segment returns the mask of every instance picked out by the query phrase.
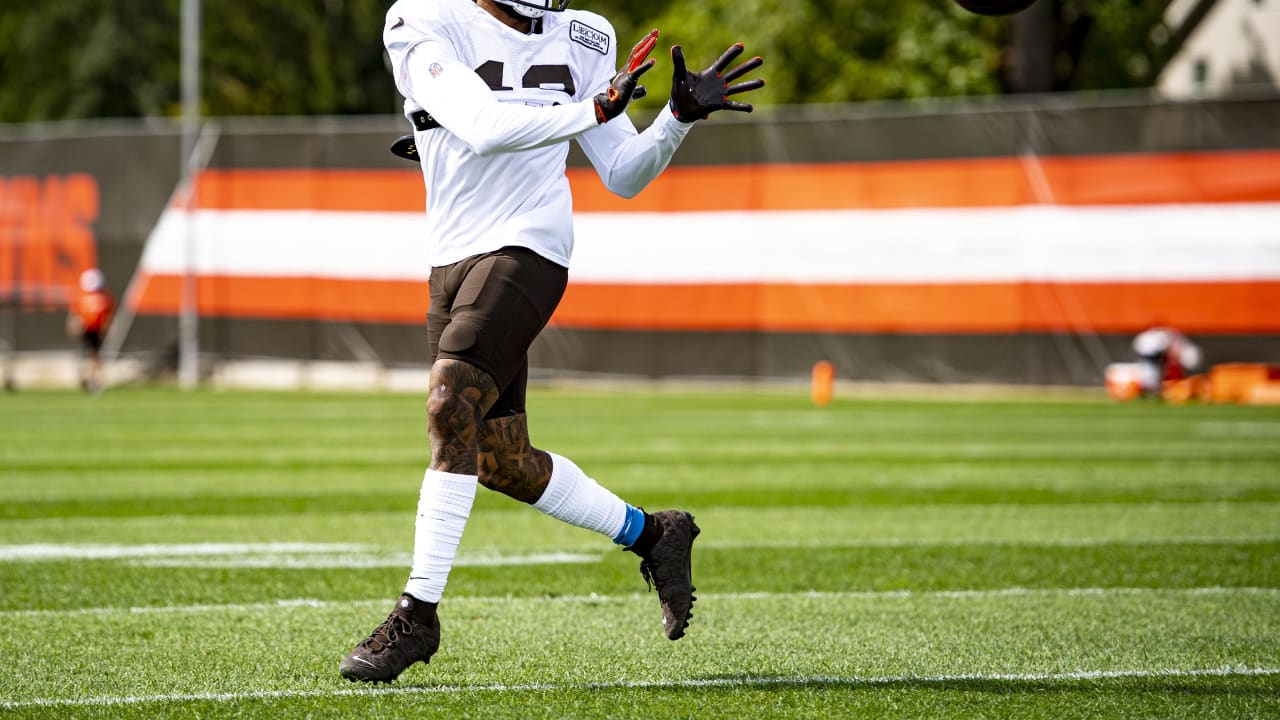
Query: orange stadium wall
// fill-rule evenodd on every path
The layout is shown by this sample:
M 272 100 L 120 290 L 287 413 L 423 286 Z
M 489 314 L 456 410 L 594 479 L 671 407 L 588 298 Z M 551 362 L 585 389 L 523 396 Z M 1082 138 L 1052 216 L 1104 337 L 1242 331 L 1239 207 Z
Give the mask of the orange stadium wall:
M 634 201 L 611 197 L 575 150 L 568 173 L 574 190 L 576 247 L 570 289 L 531 357 L 545 371 L 673 376 L 803 377 L 817 360 L 831 361 L 840 377 L 879 380 L 1099 384 L 1106 363 L 1129 358 L 1128 338 L 1153 323 L 1175 324 L 1203 344 L 1208 362 L 1280 360 L 1280 97 L 1190 103 L 1041 101 L 819 109 L 708 123 L 694 131 L 666 173 Z M 385 152 L 404 126 L 394 118 L 262 122 L 224 122 L 209 167 L 198 176 L 189 207 L 176 203 L 177 136 L 126 124 L 0 128 L 0 289 L 9 343 L 25 350 L 65 346 L 58 309 L 80 269 L 98 263 L 134 318 L 123 336 L 123 352 L 151 357 L 161 370 L 173 359 L 183 272 L 196 269 L 202 351 L 214 360 L 256 357 L 343 359 L 375 357 L 388 366 L 426 363 L 422 323 L 427 303 L 421 179 L 415 168 Z

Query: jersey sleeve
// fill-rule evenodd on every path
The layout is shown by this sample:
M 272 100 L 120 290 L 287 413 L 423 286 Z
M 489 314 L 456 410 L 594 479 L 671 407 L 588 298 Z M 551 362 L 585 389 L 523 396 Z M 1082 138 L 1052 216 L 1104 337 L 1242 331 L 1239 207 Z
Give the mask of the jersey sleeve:
M 678 120 L 665 107 L 644 132 L 638 134 L 634 125 L 624 114 L 577 137 L 577 141 L 595 168 L 602 181 L 611 192 L 626 198 L 634 197 L 665 169 L 692 126 Z
M 459 60 L 453 44 L 439 26 L 440 19 L 431 17 L 406 17 L 397 13 L 400 2 L 388 12 L 384 33 L 384 44 L 390 58 L 396 86 L 405 98 L 429 112 L 436 121 L 480 155 L 526 150 L 566 141 L 598 125 L 592 99 L 552 107 L 535 107 L 501 103 L 478 75 Z

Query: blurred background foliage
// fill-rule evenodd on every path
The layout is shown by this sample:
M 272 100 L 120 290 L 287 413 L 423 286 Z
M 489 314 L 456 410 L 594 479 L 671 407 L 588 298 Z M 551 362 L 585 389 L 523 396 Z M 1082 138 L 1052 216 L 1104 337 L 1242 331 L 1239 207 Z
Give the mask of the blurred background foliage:
M 691 67 L 703 68 L 733 41 L 745 42 L 748 53 L 765 56 L 768 86 L 752 98 L 758 104 L 821 103 L 1002 93 L 1020 88 L 1011 71 L 1016 21 L 969 14 L 950 0 L 574 0 L 573 7 L 598 12 L 613 21 L 623 53 L 652 26 L 662 30 L 660 49 L 681 44 Z M 212 116 L 398 113 L 400 103 L 386 68 L 380 35 L 389 0 L 203 0 L 203 112 Z M 179 0 L 3 0 L 0 4 L 0 123 L 95 117 L 176 116 L 179 112 Z M 1049 24 L 1036 40 L 1051 57 L 1052 79 L 1043 90 L 1083 90 L 1150 86 L 1164 61 L 1169 30 L 1161 20 L 1169 0 L 1040 0 Z M 664 100 L 670 63 L 664 57 L 646 81 L 655 92 L 644 102 L 653 107 Z

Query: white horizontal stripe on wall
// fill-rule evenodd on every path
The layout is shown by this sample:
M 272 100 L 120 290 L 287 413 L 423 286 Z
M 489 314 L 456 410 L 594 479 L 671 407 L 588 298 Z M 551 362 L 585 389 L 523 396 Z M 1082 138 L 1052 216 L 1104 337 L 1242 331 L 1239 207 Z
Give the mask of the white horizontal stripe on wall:
M 156 274 L 180 274 L 185 271 L 188 234 L 193 239 L 195 272 L 206 275 L 425 280 L 430 277 L 424 213 L 226 210 L 201 210 L 187 214 L 171 209 L 166 211 L 146 243 L 141 261 L 144 271 Z
M 579 214 L 575 217 L 576 242 L 571 277 L 575 282 L 642 283 L 928 283 L 935 282 L 1280 280 L 1280 203 L 1101 207 L 1050 207 L 762 212 Z M 291 211 L 197 211 L 188 216 L 168 210 L 148 241 L 142 263 L 147 273 L 182 274 L 188 231 L 194 240 L 196 271 L 202 274 L 424 280 L 429 276 L 425 216 L 418 213 Z

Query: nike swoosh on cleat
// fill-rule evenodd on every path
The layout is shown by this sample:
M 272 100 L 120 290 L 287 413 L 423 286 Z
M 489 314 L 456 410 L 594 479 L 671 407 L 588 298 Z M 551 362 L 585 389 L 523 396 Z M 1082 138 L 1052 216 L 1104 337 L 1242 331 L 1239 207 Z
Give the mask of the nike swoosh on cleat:
M 357 656 L 352 656 L 352 660 L 359 662 L 371 668 L 376 668 L 377 666 L 373 663 L 362 658 Z

